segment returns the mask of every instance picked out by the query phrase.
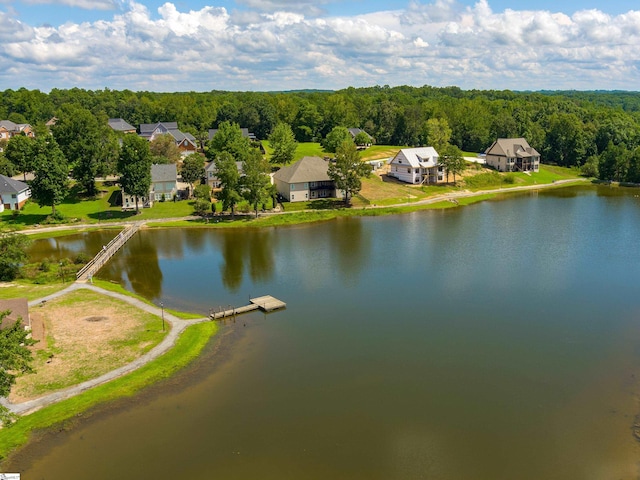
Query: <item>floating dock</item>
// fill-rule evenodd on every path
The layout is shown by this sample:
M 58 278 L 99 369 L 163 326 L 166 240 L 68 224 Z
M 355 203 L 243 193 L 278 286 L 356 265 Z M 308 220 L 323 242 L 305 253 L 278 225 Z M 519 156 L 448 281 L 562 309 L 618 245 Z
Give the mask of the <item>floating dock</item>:
M 245 306 L 224 309 L 220 307 L 219 311 L 212 311 L 209 316 L 213 319 L 220 319 L 230 317 L 259 309 L 265 312 L 270 312 L 276 310 L 281 309 L 286 307 L 286 303 L 269 295 L 268 295 L 250 299 L 250 304 Z

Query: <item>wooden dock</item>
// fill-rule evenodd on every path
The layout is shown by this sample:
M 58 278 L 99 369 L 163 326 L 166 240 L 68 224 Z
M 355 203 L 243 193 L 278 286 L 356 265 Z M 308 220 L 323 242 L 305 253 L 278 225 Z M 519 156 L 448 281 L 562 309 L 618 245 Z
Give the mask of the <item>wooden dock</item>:
M 212 311 L 209 316 L 213 319 L 219 319 L 236 316 L 237 315 L 260 309 L 265 312 L 270 312 L 276 310 L 281 309 L 286 307 L 286 303 L 271 296 L 268 295 L 250 299 L 250 304 L 244 306 L 224 309 L 220 307 L 219 311 Z

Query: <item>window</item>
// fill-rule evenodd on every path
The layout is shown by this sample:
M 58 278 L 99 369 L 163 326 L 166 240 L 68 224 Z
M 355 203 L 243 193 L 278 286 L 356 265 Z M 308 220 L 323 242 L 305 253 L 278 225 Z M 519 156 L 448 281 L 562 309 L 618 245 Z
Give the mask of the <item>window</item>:
M 308 189 L 309 188 L 309 184 L 308 183 L 304 183 L 304 189 Z
M 407 168 L 407 173 L 411 173 L 411 168 Z
M 295 184 L 291 184 L 290 186 L 290 190 L 292 191 L 295 190 Z

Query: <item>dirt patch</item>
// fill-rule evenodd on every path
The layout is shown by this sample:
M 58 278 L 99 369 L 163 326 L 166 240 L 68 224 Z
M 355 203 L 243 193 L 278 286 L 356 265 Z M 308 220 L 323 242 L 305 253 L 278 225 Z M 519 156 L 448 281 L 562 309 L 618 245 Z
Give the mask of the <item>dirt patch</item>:
M 40 396 L 96 377 L 130 362 L 155 346 L 162 338 L 161 323 L 156 316 L 140 310 L 125 302 L 95 292 L 84 291 L 69 293 L 38 308 L 32 316 L 32 336 L 39 341 L 33 348 L 36 373 L 22 376 L 18 378 L 9 398 L 13 402 L 19 402 Z M 87 315 L 93 312 L 97 315 Z

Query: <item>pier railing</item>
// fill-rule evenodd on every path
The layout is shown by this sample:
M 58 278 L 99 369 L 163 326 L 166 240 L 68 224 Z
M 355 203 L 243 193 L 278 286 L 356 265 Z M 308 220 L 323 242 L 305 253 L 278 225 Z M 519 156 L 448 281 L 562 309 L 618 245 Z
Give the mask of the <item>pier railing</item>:
M 76 277 L 77 281 L 86 280 L 94 275 L 141 227 L 142 223 L 135 223 L 127 226 L 119 234 L 100 250 L 96 256 L 85 265 L 82 269 L 77 272 Z

